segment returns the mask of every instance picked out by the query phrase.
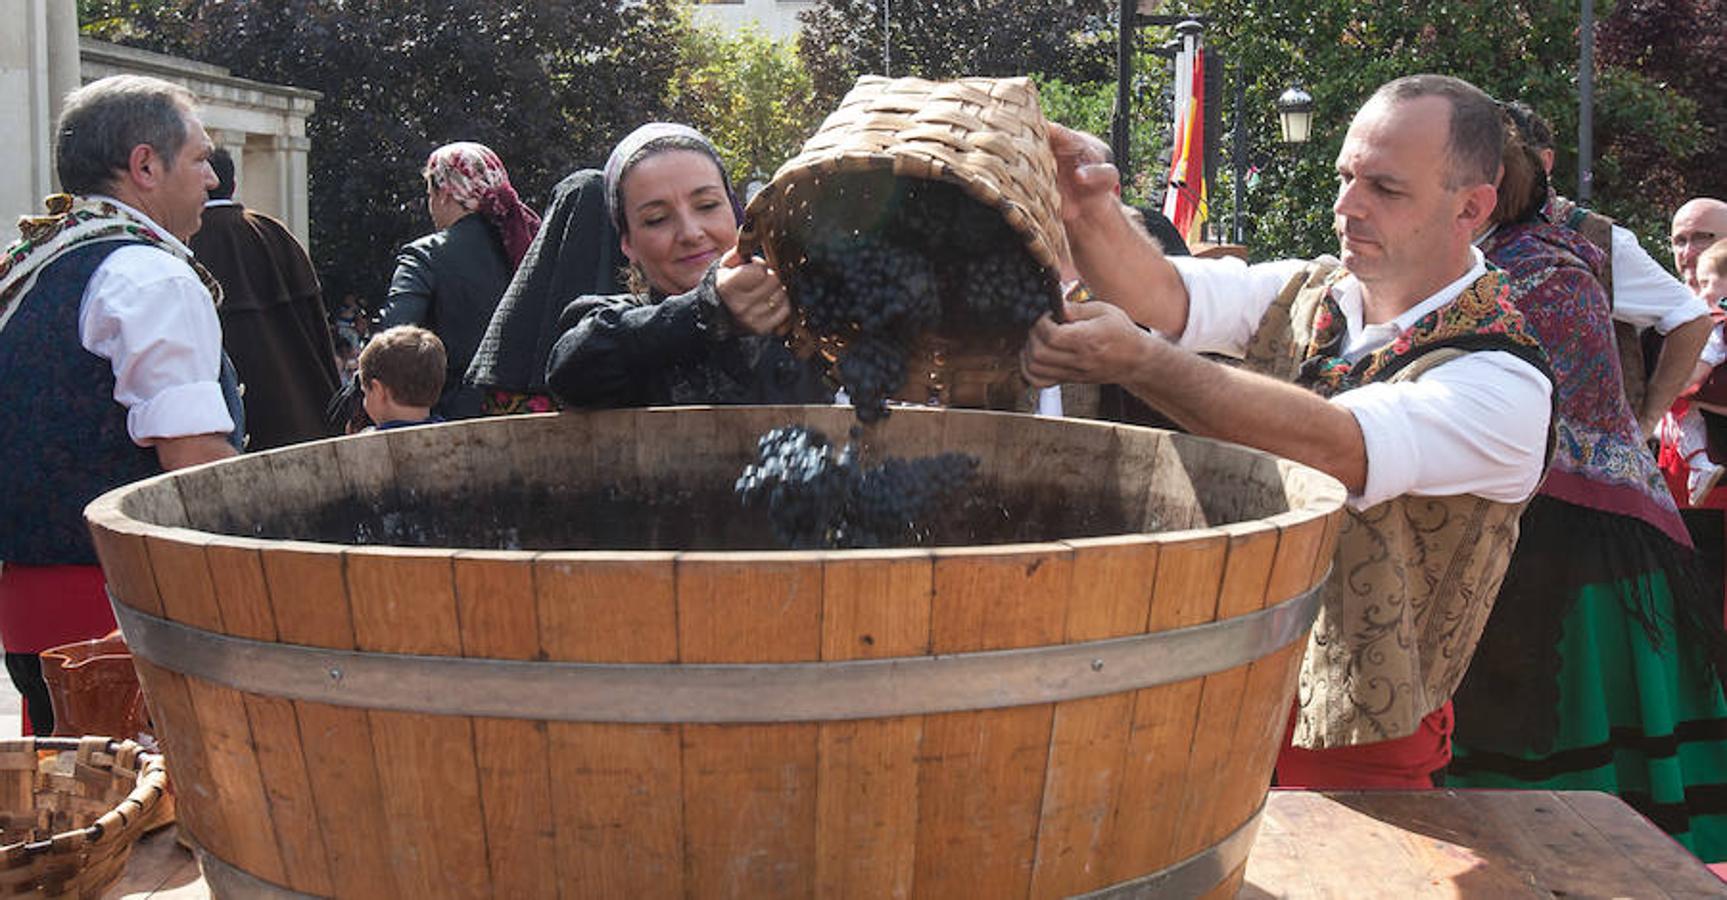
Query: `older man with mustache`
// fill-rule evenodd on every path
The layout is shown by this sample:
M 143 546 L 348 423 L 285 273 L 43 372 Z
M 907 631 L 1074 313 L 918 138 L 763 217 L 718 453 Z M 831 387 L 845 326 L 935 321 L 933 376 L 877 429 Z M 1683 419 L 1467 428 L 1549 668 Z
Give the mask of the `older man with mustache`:
M 1066 322 L 1039 321 L 1021 361 L 1032 382 L 1117 382 L 1197 434 L 1253 445 L 1338 476 L 1350 492 L 1348 515 L 1303 665 L 1288 743 L 1277 764 L 1279 784 L 1318 787 L 1429 787 L 1450 756 L 1451 696 L 1463 674 L 1505 572 L 1521 512 L 1541 477 L 1551 412 L 1551 381 L 1544 355 L 1509 297 L 1504 276 L 1488 269 L 1470 241 L 1494 209 L 1505 131 L 1497 104 L 1477 89 L 1454 78 L 1422 74 L 1385 84 L 1357 113 L 1337 161 L 1338 195 L 1334 207 L 1342 259 L 1263 263 L 1168 258 L 1123 216 L 1111 190 L 1117 174 L 1108 166 L 1078 165 L 1072 134 L 1056 131 L 1064 219 L 1080 272 L 1101 302 L 1067 306 Z M 1200 350 L 1243 357 L 1241 369 L 1208 362 Z

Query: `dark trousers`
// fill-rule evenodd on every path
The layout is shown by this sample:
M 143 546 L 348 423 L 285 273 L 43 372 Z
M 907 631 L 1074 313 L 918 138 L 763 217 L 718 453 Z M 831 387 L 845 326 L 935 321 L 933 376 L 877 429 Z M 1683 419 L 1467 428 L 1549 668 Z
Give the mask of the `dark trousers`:
M 13 684 L 24 700 L 24 710 L 29 719 L 31 733 L 37 736 L 48 736 L 54 733 L 54 716 L 50 696 L 42 674 L 40 657 L 36 654 L 22 653 L 5 653 L 5 663 L 7 672 Z

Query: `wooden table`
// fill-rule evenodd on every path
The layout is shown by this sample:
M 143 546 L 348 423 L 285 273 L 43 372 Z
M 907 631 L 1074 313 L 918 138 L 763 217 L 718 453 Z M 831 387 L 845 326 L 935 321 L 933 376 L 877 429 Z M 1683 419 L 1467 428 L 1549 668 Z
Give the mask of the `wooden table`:
M 1492 898 L 1554 897 L 1727 898 L 1727 886 L 1700 862 L 1613 795 L 1591 792 L 1448 790 L 1425 792 L 1314 792 L 1273 790 L 1250 860 L 1240 898 Z M 205 900 L 210 896 L 189 853 L 176 844 L 170 828 L 147 838 L 136 851 L 124 877 L 106 897 L 160 900 Z

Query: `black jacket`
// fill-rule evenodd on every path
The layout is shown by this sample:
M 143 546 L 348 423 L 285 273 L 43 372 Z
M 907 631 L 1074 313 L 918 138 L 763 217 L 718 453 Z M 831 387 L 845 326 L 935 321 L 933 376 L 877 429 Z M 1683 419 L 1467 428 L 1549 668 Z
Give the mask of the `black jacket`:
M 833 395 L 816 366 L 793 356 L 778 337 L 735 336 L 730 316 L 718 298 L 711 270 L 700 286 L 684 295 L 642 298 L 636 295 L 585 296 L 567 305 L 559 321 L 560 336 L 551 351 L 545 380 L 558 401 L 569 407 L 606 408 L 698 404 L 830 403 Z
M 573 297 L 614 294 L 624 288 L 618 277 L 623 260 L 617 235 L 605 206 L 605 178 L 598 170 L 584 169 L 571 174 L 554 188 L 552 200 L 544 214 L 541 226 L 494 313 L 467 373 L 468 384 L 520 393 L 546 393 L 545 371 L 552 344 L 561 332 L 556 328 L 559 315 Z
M 494 311 L 513 273 L 496 229 L 477 214 L 469 214 L 443 230 L 402 247 L 380 323 L 385 328 L 403 324 L 420 325 L 438 335 L 447 348 L 447 373 L 442 395 L 433 412 L 449 420 L 478 416 L 482 394 L 478 388 L 464 387 L 464 377 Z

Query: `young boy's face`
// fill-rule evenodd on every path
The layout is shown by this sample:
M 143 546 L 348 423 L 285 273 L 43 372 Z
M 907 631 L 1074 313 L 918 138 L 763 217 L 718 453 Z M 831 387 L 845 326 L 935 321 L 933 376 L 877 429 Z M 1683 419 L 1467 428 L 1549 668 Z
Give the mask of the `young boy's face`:
M 1715 303 L 1727 295 L 1727 278 L 1722 277 L 1722 273 L 1716 269 L 1704 270 L 1700 268 L 1697 273 L 1698 291 L 1698 296 L 1707 303 Z

